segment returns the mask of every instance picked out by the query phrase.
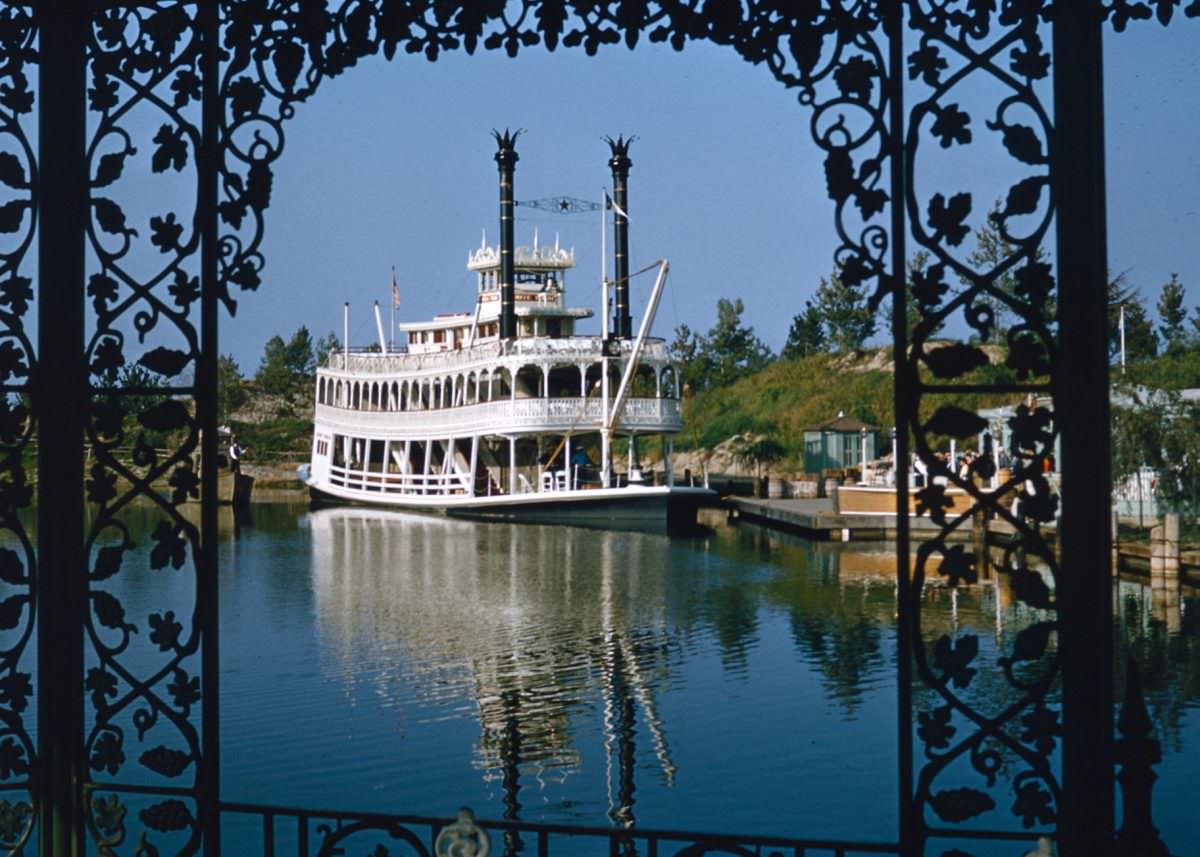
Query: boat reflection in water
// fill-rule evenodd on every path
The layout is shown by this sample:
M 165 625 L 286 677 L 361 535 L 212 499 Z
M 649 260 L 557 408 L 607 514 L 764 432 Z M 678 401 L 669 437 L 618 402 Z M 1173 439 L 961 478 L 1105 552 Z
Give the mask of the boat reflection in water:
M 471 522 L 395 511 L 349 507 L 309 511 L 299 519 L 310 545 L 314 651 L 324 683 L 304 682 L 304 692 L 344 758 L 342 803 L 438 815 L 467 803 L 482 817 L 579 824 L 737 830 L 883 839 L 892 834 L 897 808 L 892 791 L 880 788 L 880 772 L 896 768 L 895 668 L 896 581 L 893 546 L 812 542 L 751 526 L 718 527 L 704 538 L 688 539 L 566 527 Z M 977 584 L 950 590 L 931 564 L 920 617 L 927 646 L 944 634 L 978 636 L 980 664 L 991 663 L 1011 649 L 1016 633 L 1044 617 L 1012 598 L 1005 575 L 990 573 Z M 1148 682 L 1168 689 L 1173 714 L 1157 722 L 1166 748 L 1190 746 L 1188 709 L 1195 707 L 1194 672 L 1166 670 L 1154 651 L 1198 650 L 1196 631 L 1163 635 L 1147 589 L 1121 584 L 1124 619 L 1146 615 L 1125 629 Z M 1012 703 L 1011 690 L 997 670 L 983 670 L 962 696 L 975 711 L 994 712 Z M 1175 753 L 1162 765 L 1162 784 L 1181 781 L 1184 754 Z M 370 717 L 396 720 L 400 737 L 381 729 L 365 737 Z M 930 691 L 916 689 L 914 703 L 922 711 L 940 703 Z M 1177 604 L 1165 627 L 1189 624 Z M 872 794 L 867 803 L 838 796 Z M 1000 809 L 997 824 L 1013 822 Z
M 660 642 L 668 632 L 662 599 L 670 542 L 665 538 L 562 527 L 484 524 L 405 512 L 351 507 L 314 510 L 308 515 L 318 630 L 341 656 L 355 661 L 364 648 L 395 664 L 397 654 L 406 661 L 405 691 L 431 703 L 466 692 L 476 705 L 480 729 L 472 761 L 486 781 L 501 786 L 505 818 L 519 817 L 522 772 L 531 772 L 538 783 L 565 779 L 583 765 L 575 721 L 587 717 L 599 690 L 610 820 L 619 824 L 633 824 L 636 741 L 650 744 L 662 782 L 669 787 L 677 773 L 655 699 L 667 678 L 671 653 Z

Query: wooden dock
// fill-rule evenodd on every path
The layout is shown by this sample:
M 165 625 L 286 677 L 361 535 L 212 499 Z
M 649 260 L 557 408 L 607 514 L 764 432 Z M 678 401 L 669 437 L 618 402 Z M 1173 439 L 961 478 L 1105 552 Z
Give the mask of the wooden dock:
M 809 499 L 764 499 L 740 497 L 729 497 L 727 501 L 732 514 L 740 519 L 799 533 L 815 539 L 848 541 L 855 540 L 893 540 L 896 536 L 896 516 L 892 514 L 841 514 L 835 511 L 833 500 L 829 498 Z M 926 517 L 909 517 L 910 535 L 915 541 L 933 538 L 943 529 Z M 1012 533 L 1012 528 L 1004 522 L 992 521 L 988 531 L 1002 537 Z M 973 537 L 972 526 L 964 522 L 953 535 L 965 542 Z

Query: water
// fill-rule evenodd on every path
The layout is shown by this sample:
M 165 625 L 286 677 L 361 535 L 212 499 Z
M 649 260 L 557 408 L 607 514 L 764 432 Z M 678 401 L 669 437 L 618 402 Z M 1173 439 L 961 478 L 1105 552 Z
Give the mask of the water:
M 886 841 L 897 836 L 896 601 L 892 545 L 815 544 L 748 525 L 731 527 L 714 517 L 710 534 L 686 538 L 557 527 L 475 523 L 398 513 L 274 504 L 254 506 L 248 525 L 224 519 L 220 540 L 222 797 L 227 801 L 442 816 L 468 804 L 483 818 Z M 1200 829 L 1189 821 L 1200 774 L 1200 596 L 1191 590 L 1166 602 L 1138 583 L 1119 584 L 1118 661 L 1138 660 L 1164 758 L 1157 768 L 1155 819 L 1175 854 L 1200 854 Z M 1038 615 L 1014 602 L 994 580 L 958 590 L 927 588 L 922 616 L 925 639 L 979 637 L 978 673 L 964 693 L 979 710 L 996 711 L 1009 691 L 994 662 Z M 125 657 L 140 672 L 163 657 L 150 639 L 149 614 L 171 607 L 181 616 L 194 599 L 190 572 L 152 569 L 148 561 L 158 512 L 136 507 L 122 514 L 134 542 L 119 575 L 104 582 L 139 628 Z M 980 822 L 1014 830 L 1010 777 L 1020 763 L 1003 754 L 994 811 Z M 940 787 L 983 786 L 965 763 Z M 179 745 L 161 719 L 146 742 Z M 915 693 L 922 712 L 939 703 L 927 689 Z M 142 751 L 126 724 L 129 761 Z M 242 840 L 240 822 L 227 823 L 226 840 Z M 960 844 L 977 857 L 994 852 Z M 122 774 L 146 774 L 130 763 Z

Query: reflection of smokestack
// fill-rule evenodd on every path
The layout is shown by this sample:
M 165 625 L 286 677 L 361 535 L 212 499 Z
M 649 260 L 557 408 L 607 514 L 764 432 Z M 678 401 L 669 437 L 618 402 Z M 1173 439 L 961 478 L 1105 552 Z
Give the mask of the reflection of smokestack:
M 520 159 L 515 150 L 515 143 L 521 131 L 510 132 L 506 129 L 504 133 L 492 130 L 499 147 L 494 157 L 498 165 L 500 180 L 500 299 L 499 336 L 503 339 L 516 337 L 514 286 L 514 241 L 513 232 L 514 210 L 513 186 L 515 163 Z
M 632 163 L 628 156 L 628 149 L 634 138 L 625 139 L 620 136 L 615 140 L 607 138 L 612 154 L 609 163 L 613 176 L 615 309 L 612 331 L 615 338 L 628 339 L 632 337 L 632 329 L 629 300 L 628 213 L 627 178 Z

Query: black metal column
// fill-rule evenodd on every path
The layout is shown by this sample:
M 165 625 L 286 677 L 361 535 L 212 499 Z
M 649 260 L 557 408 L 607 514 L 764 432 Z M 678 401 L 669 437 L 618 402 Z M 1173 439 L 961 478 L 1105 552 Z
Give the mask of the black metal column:
M 628 196 L 627 185 L 628 175 L 632 162 L 628 156 L 628 149 L 634 138 L 625 139 L 620 136 L 615 140 L 607 138 L 611 151 L 610 165 L 613 181 L 613 196 L 615 304 L 612 331 L 614 338 L 627 339 L 632 337 L 629 290 L 628 223 Z
M 1063 705 L 1062 796 L 1059 811 L 1059 853 L 1067 857 L 1108 853 L 1114 828 L 1113 667 L 1109 508 L 1110 502 L 1108 365 L 1106 287 L 1107 277 L 1100 2 L 1056 3 L 1053 33 L 1055 132 L 1051 175 L 1057 220 L 1057 258 L 1059 285 L 1059 354 L 1069 342 L 1073 371 L 1055 373 L 1055 419 L 1061 435 L 1062 507 L 1059 528 L 1062 559 L 1057 595 Z
M 223 110 L 220 89 L 219 3 L 200 4 L 198 21 L 201 35 L 202 120 L 197 213 L 201 239 L 201 347 L 197 370 L 197 412 L 200 425 L 201 465 L 201 525 L 197 588 L 197 619 L 201 634 L 201 669 L 203 688 L 200 728 L 202 756 L 198 764 L 198 815 L 204 835 L 203 846 L 206 857 L 216 857 L 220 852 L 219 664 L 218 531 L 217 500 L 218 454 L 217 431 L 219 283 L 218 261 L 220 253 L 217 211 L 218 179 L 221 162 L 221 125 Z
M 891 282 L 894 383 L 894 418 L 896 429 L 896 459 L 893 463 L 896 487 L 896 528 L 897 592 L 899 619 L 897 626 L 897 689 L 899 836 L 901 855 L 919 854 L 923 849 L 916 832 L 917 820 L 913 809 L 912 650 L 917 607 L 910 579 L 910 539 L 908 509 L 909 504 L 908 481 L 899 474 L 907 474 L 910 448 L 908 431 L 915 415 L 918 390 L 907 382 L 915 376 L 908 371 L 909 350 L 908 343 L 906 272 L 907 223 L 905 202 L 908 198 L 907 154 L 904 149 L 906 122 L 903 94 L 906 66 L 903 44 L 903 12 L 901 4 L 889 4 L 884 19 L 884 34 L 888 44 L 888 77 L 885 85 L 888 102 L 888 155 L 890 163 L 891 207 Z
M 492 131 L 499 147 L 495 156 L 500 176 L 500 304 L 499 335 L 503 340 L 516 337 L 514 270 L 514 222 L 514 202 L 513 189 L 515 165 L 519 158 L 515 150 L 515 142 L 520 134 L 520 130 L 511 133 L 506 129 L 504 133 Z
M 89 212 L 89 179 L 86 161 L 86 47 L 90 16 L 75 0 L 51 0 L 40 4 L 38 152 L 39 167 L 38 306 L 38 361 L 32 377 L 33 408 L 38 417 L 38 497 L 37 501 L 39 572 L 37 583 L 38 766 L 37 783 L 39 853 L 45 857 L 66 857 L 83 853 L 84 806 L 81 788 L 86 772 L 84 741 L 83 629 L 87 602 L 87 559 L 84 543 L 83 444 L 88 397 L 84 336 L 85 233 Z

